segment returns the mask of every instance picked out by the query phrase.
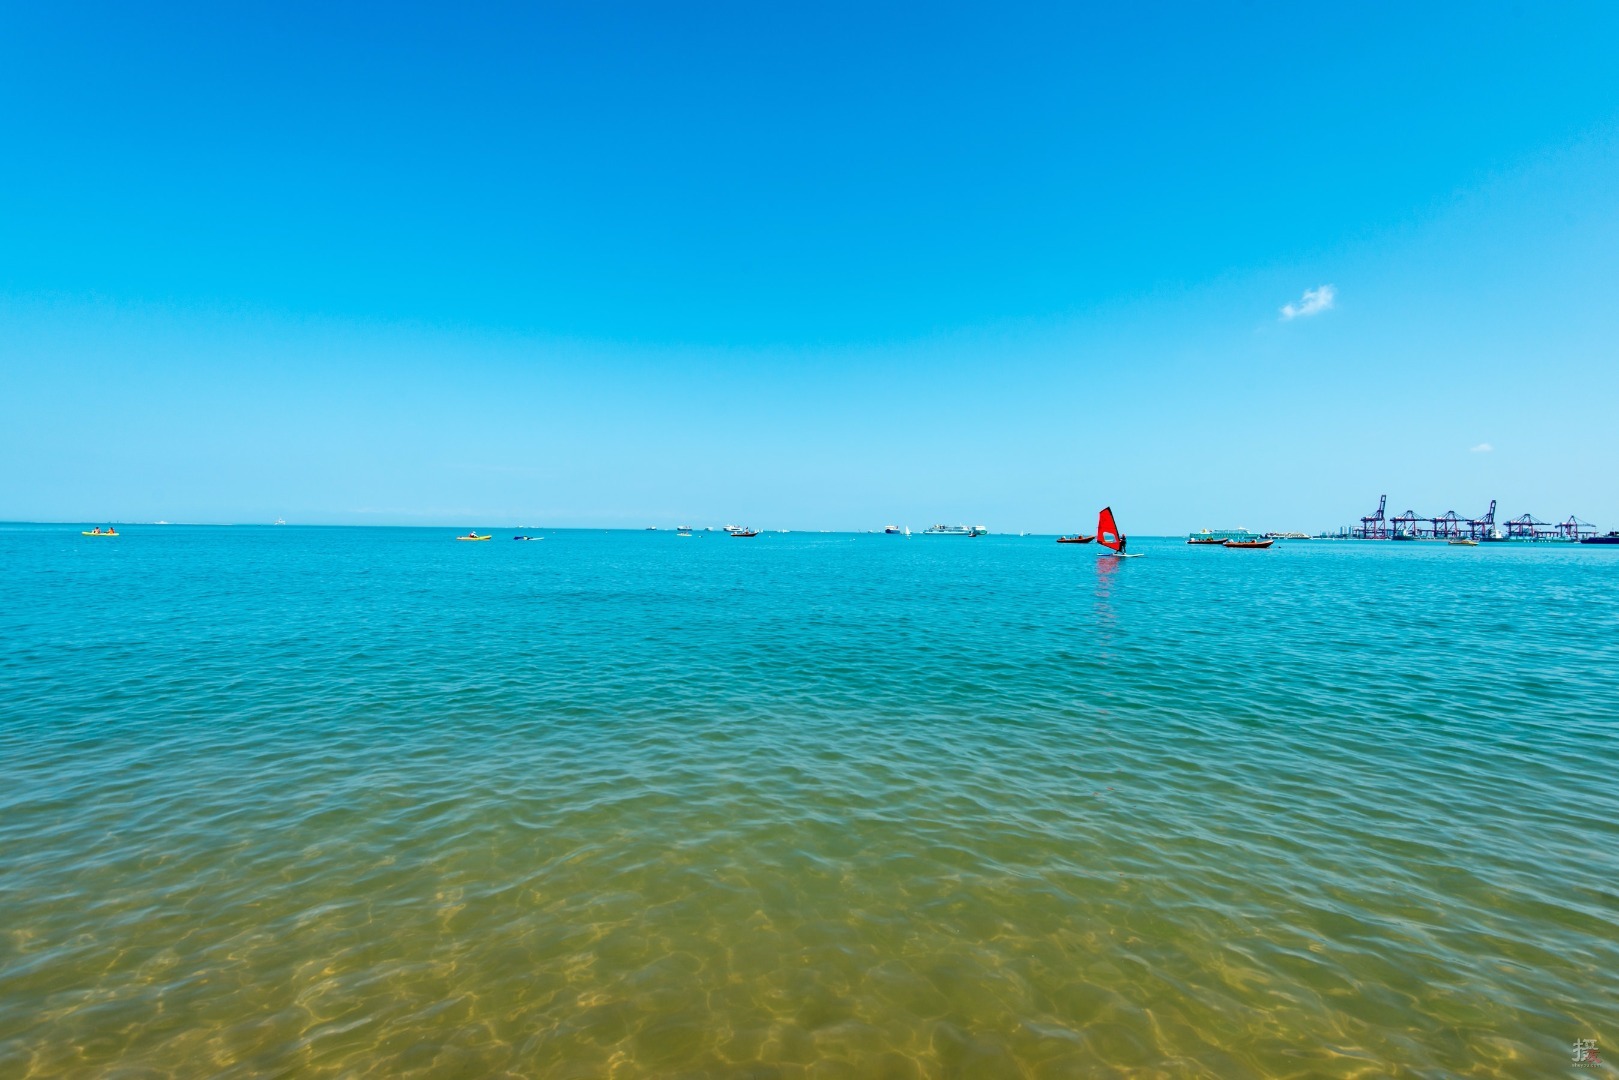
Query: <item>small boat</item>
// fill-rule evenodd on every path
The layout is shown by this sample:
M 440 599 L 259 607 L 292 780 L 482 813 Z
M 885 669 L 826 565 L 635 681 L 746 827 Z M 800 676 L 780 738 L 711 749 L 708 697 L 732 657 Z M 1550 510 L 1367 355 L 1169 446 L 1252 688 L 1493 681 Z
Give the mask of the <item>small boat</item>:
M 516 541 L 537 541 L 545 539 L 540 536 L 532 536 L 524 534 L 512 536 L 512 539 Z M 466 537 L 461 538 L 462 539 L 470 539 Z
M 969 529 L 966 535 L 970 537 L 977 537 L 987 534 L 987 530 L 980 526 L 974 526 Z
M 1478 541 L 1466 538 L 1453 538 L 1448 541 L 1448 546 L 1478 546 Z
M 98 527 L 88 531 L 82 531 L 81 535 L 88 536 L 111 536 L 115 537 L 119 535 L 115 528 L 110 526 L 105 529 Z
M 1229 542 L 1226 538 L 1219 536 L 1211 535 L 1207 536 L 1197 535 L 1188 537 L 1187 542 L 1190 545 L 1221 546 Z
M 694 534 L 689 530 L 677 531 L 677 537 L 691 538 Z
M 488 534 L 480 535 L 473 532 L 463 536 L 459 536 L 455 538 L 458 541 L 488 541 L 492 539 L 492 534 Z
M 729 535 L 735 538 L 750 538 L 758 535 L 757 530 L 747 529 L 733 529 L 729 531 Z
M 1100 546 L 1109 549 L 1105 552 L 1097 552 L 1099 558 L 1125 558 L 1140 557 L 1139 553 L 1125 553 L 1126 538 L 1119 530 L 1110 507 L 1105 507 L 1100 511 L 1095 539 Z
M 1226 548 L 1237 549 L 1263 549 L 1271 547 L 1274 543 L 1274 539 L 1247 540 L 1241 541 L 1227 539 L 1221 545 Z
M 1093 542 L 1096 538 L 1094 535 L 1088 536 L 1080 534 L 1066 536 L 1059 536 L 1056 541 L 1058 544 L 1085 544 Z

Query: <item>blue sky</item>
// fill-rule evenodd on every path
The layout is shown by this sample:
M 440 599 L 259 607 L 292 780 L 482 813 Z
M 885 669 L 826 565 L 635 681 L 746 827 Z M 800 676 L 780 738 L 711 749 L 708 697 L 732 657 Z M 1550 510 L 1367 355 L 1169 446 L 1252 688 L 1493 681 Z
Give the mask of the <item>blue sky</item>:
M 1619 400 L 1619 81 L 1612 73 L 1619 9 L 1611 5 L 1251 5 L 950 7 L 711 5 L 353 9 L 286 5 L 10 8 L 0 46 L 0 518 L 584 525 L 750 522 L 767 527 L 850 529 L 959 520 L 1047 532 L 1084 525 L 1105 501 L 1131 532 L 1335 526 L 1368 511 L 1385 490 L 1397 510 L 1569 514 L 1619 529 L 1612 415 Z

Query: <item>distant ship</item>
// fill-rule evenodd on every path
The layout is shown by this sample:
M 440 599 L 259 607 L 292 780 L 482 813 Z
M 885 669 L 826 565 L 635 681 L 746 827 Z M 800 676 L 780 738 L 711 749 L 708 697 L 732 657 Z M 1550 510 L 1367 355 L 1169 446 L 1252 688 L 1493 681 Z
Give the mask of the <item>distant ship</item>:
M 1195 545 L 1223 545 L 1225 541 L 1232 540 L 1244 542 L 1262 538 L 1245 529 L 1219 530 L 1210 530 L 1206 528 L 1188 535 L 1187 543 Z
M 941 524 L 936 524 L 924 530 L 923 535 L 958 535 L 965 536 L 973 534 L 970 526 L 962 525 L 953 526 Z
M 886 525 L 883 531 L 885 535 L 896 535 L 901 533 L 901 528 L 896 525 Z
M 1599 545 L 1619 545 L 1619 532 L 1611 531 L 1605 534 L 1590 536 L 1581 539 L 1580 543 L 1584 544 Z
M 286 524 L 284 519 L 278 517 L 273 524 L 277 526 L 282 526 Z

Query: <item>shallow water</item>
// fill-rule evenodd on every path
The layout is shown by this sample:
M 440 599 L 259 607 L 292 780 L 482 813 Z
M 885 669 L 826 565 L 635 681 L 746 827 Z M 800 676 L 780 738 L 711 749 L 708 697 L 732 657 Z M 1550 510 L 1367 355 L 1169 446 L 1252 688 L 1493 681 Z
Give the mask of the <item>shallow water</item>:
M 1543 1076 L 1569 1068 L 1575 1038 L 1619 1057 L 1619 739 L 1619 550 L 1298 542 L 1254 553 L 1131 540 L 1150 557 L 1118 565 L 1044 538 L 552 532 L 541 543 L 454 544 L 453 530 L 131 527 L 116 540 L 80 538 L 77 526 L 6 526 L 0 542 L 0 1076 L 360 1076 Z

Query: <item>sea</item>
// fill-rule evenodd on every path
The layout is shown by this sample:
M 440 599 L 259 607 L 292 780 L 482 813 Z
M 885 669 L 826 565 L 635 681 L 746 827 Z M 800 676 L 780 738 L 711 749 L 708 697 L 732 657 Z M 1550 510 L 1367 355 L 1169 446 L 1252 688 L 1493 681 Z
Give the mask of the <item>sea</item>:
M 0 1077 L 737 1077 L 1534 1077 L 1601 1074 L 1619 1050 L 1619 548 L 1288 540 L 1255 552 L 1133 537 L 1126 563 L 1048 537 L 541 530 L 542 542 L 455 542 L 456 529 L 125 526 L 117 538 L 81 537 L 82 525 L 0 525 Z

